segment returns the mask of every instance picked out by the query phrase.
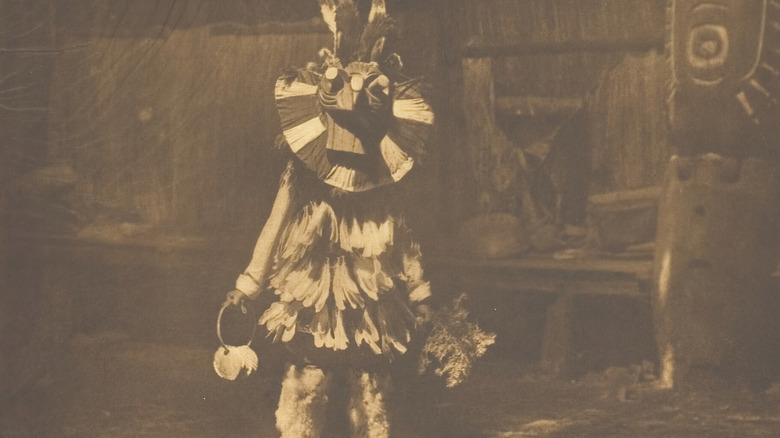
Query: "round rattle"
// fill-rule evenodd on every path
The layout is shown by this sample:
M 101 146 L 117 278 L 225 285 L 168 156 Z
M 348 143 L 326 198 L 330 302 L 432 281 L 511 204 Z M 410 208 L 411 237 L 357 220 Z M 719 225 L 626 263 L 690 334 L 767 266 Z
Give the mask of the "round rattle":
M 219 377 L 229 380 L 235 380 L 244 368 L 248 375 L 257 370 L 258 366 L 258 358 L 256 354 L 250 347 L 251 343 L 256 331 L 257 323 L 253 322 L 253 329 L 252 334 L 248 342 L 244 345 L 236 346 L 228 345 L 224 342 L 221 331 L 221 327 L 222 317 L 226 308 L 230 307 L 230 303 L 224 303 L 220 310 L 217 319 L 217 336 L 221 345 L 214 354 L 214 369 Z M 246 313 L 245 309 L 241 308 Z

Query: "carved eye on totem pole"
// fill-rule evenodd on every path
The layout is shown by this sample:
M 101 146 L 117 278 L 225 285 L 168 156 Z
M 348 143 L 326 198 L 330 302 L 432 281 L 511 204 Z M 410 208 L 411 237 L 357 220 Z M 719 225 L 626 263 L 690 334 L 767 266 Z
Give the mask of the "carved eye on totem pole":
M 767 143 L 778 123 L 778 96 L 780 92 L 780 2 L 776 0 L 669 0 L 667 45 L 668 55 L 672 70 L 670 105 L 671 126 L 675 142 L 684 152 L 699 153 L 713 152 L 738 156 L 761 154 L 759 143 Z
M 406 175 L 423 150 L 424 143 L 433 125 L 433 112 L 421 93 L 422 84 L 418 79 L 402 80 L 400 56 L 389 51 L 389 46 L 395 35 L 394 22 L 386 13 L 384 0 L 374 0 L 366 17 L 352 0 L 319 0 L 324 20 L 334 35 L 334 51 L 323 49 L 323 62 L 320 68 L 299 70 L 293 75 L 280 78 L 276 83 L 275 96 L 285 140 L 295 154 L 327 184 L 346 191 L 357 192 L 396 182 Z

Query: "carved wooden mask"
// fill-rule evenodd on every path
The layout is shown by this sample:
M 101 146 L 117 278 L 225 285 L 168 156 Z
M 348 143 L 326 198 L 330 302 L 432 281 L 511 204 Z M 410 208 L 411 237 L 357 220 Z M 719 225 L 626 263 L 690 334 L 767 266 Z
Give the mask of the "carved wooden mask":
M 423 150 L 424 143 L 433 125 L 433 112 L 423 97 L 420 80 L 400 80 L 401 57 L 387 50 L 394 31 L 394 21 L 386 16 L 384 0 L 373 0 L 370 13 L 365 18 L 351 0 L 320 0 L 324 19 L 334 35 L 334 51 L 324 50 L 322 66 L 297 71 L 294 75 L 280 78 L 277 82 L 275 96 L 285 139 L 294 153 L 327 184 L 348 191 L 363 191 L 400 180 L 410 169 Z

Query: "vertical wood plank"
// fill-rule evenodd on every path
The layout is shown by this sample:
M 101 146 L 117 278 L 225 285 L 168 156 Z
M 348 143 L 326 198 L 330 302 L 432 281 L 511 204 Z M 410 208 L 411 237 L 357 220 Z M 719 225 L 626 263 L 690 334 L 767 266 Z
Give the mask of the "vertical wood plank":
M 499 211 L 502 207 L 497 199 L 493 182 L 493 173 L 508 148 L 508 141 L 501 131 L 496 127 L 495 110 L 495 95 L 492 68 L 492 60 L 488 58 L 464 58 L 462 62 L 463 80 L 463 97 L 464 127 L 466 132 L 465 139 L 470 151 L 472 170 L 477 185 L 479 206 L 483 213 Z
M 556 298 L 546 311 L 545 324 L 542 343 L 541 363 L 544 368 L 556 375 L 566 374 L 572 350 L 573 322 L 574 294 L 567 293 Z
M 640 54 L 626 54 L 618 65 L 604 73 L 599 85 L 589 101 L 589 141 L 591 145 L 591 166 L 593 170 L 591 182 L 591 193 L 641 188 L 661 184 L 667 162 L 671 154 L 666 124 L 665 89 L 666 69 L 662 54 L 654 51 Z

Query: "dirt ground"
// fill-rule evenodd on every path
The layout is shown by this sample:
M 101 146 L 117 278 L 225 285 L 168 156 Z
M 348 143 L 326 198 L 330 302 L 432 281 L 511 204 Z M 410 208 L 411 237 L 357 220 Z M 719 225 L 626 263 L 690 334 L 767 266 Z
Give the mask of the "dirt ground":
M 395 432 L 398 437 L 508 438 L 513 437 L 773 437 L 780 436 L 780 384 L 760 393 L 723 387 L 706 390 L 660 390 L 648 367 L 615 368 L 573 381 L 563 381 L 527 367 L 519 368 L 515 362 L 488 356 L 476 366 L 469 382 L 449 391 L 433 376 L 395 388 Z M 40 378 L 34 389 L 15 399 L 3 410 L 0 426 L 1 437 L 168 437 L 276 437 L 273 418 L 280 375 L 279 364 L 260 353 L 261 369 L 254 375 L 231 382 L 219 379 L 210 367 L 214 349 L 203 346 L 183 346 L 135 342 L 120 334 L 105 333 L 92 336 L 77 335 L 59 366 Z

